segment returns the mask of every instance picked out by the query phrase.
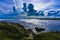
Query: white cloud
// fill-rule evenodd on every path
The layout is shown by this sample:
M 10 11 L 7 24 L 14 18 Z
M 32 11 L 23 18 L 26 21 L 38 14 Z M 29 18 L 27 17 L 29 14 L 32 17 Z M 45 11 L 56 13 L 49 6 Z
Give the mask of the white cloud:
M 23 0 L 15 0 L 16 2 L 16 7 L 21 9 L 23 4 Z
M 54 1 L 51 1 L 47 3 L 39 2 L 41 3 L 32 3 L 35 5 L 35 9 L 40 10 L 41 9 L 42 10 L 48 8 L 50 6 L 54 5 L 55 4 Z
M 22 3 L 25 2 L 28 4 L 30 3 L 34 4 L 36 10 L 45 9 L 50 6 L 53 5 L 54 5 L 54 1 L 52 0 L 48 1 L 50 0 L 44 0 L 46 1 L 42 0 L 44 1 L 40 0 L 29 0 L 31 1 L 27 0 L 16 0 L 17 6 L 18 7 L 22 7 Z

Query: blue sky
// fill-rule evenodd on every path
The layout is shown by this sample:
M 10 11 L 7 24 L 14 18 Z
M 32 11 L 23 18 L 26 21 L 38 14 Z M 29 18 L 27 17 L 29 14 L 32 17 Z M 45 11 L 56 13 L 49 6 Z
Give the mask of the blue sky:
M 34 4 L 35 8 L 35 9 L 39 10 L 40 9 L 44 9 L 52 7 L 53 8 L 60 8 L 60 0 L 16 0 L 17 7 L 20 8 L 18 7 L 22 6 L 22 2 L 30 3 L 30 2 Z M 12 7 L 13 3 L 13 0 L 0 0 L 0 8 L 7 9 L 13 8 Z
M 0 0 L 0 2 L 3 2 L 8 4 L 12 4 L 13 3 L 12 0 Z

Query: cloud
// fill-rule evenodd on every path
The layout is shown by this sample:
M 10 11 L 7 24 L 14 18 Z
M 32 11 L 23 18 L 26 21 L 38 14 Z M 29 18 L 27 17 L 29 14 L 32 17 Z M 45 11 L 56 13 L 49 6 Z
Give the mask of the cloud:
M 59 0 L 55 1 L 57 0 L 15 0 L 16 2 L 16 7 L 18 8 L 22 8 L 23 2 L 26 2 L 27 4 L 31 3 L 34 4 L 36 10 L 45 9 L 56 8 L 60 8 L 60 1 Z M 2 7 L 4 9 L 12 9 L 12 5 L 14 4 L 4 3 L 6 2 L 0 2 L 0 7 Z M 10 2 L 11 2 L 11 1 L 10 0 Z M 13 1 L 12 0 L 12 2 L 13 2 Z
M 36 10 L 48 9 L 53 8 L 60 8 L 60 0 L 30 0 L 26 1 L 28 0 L 23 0 L 23 2 L 25 2 L 29 4 L 30 3 L 34 4 Z M 21 0 L 21 2 L 22 2 L 22 1 Z
M 52 5 L 49 6 L 45 9 L 60 9 L 60 0 L 54 0 L 53 2 L 52 0 Z
M 23 0 L 15 0 L 16 4 L 16 7 L 21 9 L 23 5 Z
M 26 2 L 27 4 L 32 3 L 35 7 L 36 10 L 45 9 L 50 6 L 54 4 L 54 1 L 52 0 L 30 0 L 26 1 L 28 0 L 22 0 L 24 1 L 21 0 L 17 2 L 21 4 L 23 4 L 19 2 Z
M 39 10 L 43 10 L 55 4 L 54 1 L 50 0 L 52 1 L 46 2 L 48 3 L 42 2 L 38 3 L 34 3 L 35 7 L 35 9 Z

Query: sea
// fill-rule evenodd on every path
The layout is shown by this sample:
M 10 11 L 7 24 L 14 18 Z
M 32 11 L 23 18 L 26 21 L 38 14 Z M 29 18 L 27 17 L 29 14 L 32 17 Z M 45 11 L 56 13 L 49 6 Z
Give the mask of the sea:
M 18 24 L 22 25 L 27 29 L 32 29 L 33 32 L 36 32 L 35 27 L 42 28 L 44 28 L 46 30 L 42 32 L 49 32 L 53 31 L 51 32 L 60 31 L 60 20 L 46 20 L 34 19 L 0 19 L 0 21 L 9 22 L 11 22 L 20 23 Z

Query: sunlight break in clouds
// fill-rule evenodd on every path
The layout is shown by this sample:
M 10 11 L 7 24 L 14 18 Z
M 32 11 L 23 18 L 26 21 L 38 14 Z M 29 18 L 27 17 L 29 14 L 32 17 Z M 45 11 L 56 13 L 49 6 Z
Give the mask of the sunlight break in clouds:
M 16 0 L 16 3 L 18 8 L 21 7 L 22 7 L 22 3 L 24 2 L 28 4 L 30 3 L 34 4 L 36 10 L 45 9 L 50 6 L 53 5 L 54 5 L 54 0 L 49 0 L 51 1 L 47 0 L 43 1 L 45 0 L 41 1 L 43 0 L 29 0 L 31 1 L 27 0 Z

